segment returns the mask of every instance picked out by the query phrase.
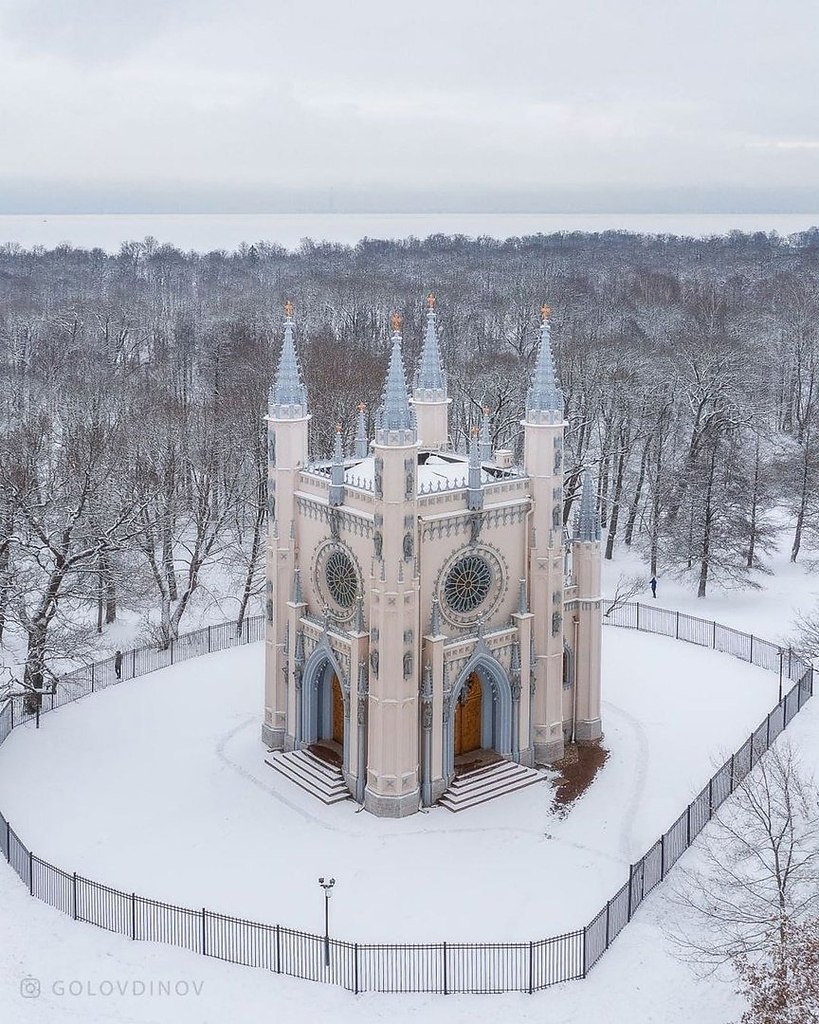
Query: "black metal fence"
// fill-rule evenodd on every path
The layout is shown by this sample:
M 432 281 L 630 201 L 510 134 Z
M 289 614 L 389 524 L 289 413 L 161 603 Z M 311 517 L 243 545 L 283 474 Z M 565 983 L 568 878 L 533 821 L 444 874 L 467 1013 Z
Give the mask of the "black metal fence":
M 0 850 L 32 895 L 73 917 L 134 939 L 168 943 L 231 962 L 305 979 L 339 985 L 351 991 L 459 993 L 533 992 L 560 982 L 584 978 L 630 920 L 645 897 L 662 880 L 720 806 L 813 694 L 813 669 L 793 651 L 719 624 L 652 606 L 625 604 L 611 611 L 605 620 L 612 625 L 665 635 L 727 653 L 781 674 L 781 678 L 794 684 L 740 748 L 720 768 L 678 818 L 630 870 L 628 879 L 586 927 L 566 934 L 531 942 L 497 943 L 360 944 L 236 918 L 207 910 L 181 907 L 114 889 L 57 867 L 32 854 L 0 813 Z M 181 636 L 168 650 L 145 647 L 126 653 L 122 665 L 122 681 L 189 658 L 262 639 L 265 620 L 260 616 L 247 619 L 239 631 L 234 623 L 224 623 Z M 120 681 L 111 658 L 67 674 L 46 698 L 42 713 Z M 0 744 L 14 727 L 33 717 L 18 700 L 8 700 L 0 711 Z

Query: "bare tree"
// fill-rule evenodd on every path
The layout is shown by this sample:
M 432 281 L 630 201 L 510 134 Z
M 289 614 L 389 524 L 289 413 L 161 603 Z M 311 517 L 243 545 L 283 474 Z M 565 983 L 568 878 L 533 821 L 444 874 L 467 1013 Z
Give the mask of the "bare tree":
M 813 779 L 803 769 L 797 755 L 786 739 L 780 739 L 740 784 L 732 797 L 722 804 L 696 844 L 697 856 L 691 867 L 681 864 L 672 894 L 683 909 L 682 924 L 670 926 L 671 935 L 695 964 L 711 969 L 728 964 L 746 974 L 753 969 L 784 980 L 788 976 L 793 932 L 819 914 L 819 793 Z

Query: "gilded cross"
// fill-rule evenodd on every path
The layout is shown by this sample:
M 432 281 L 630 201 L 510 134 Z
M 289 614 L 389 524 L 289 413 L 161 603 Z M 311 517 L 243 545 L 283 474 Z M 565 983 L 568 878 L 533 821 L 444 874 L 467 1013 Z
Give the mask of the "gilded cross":
M 427 297 L 427 305 L 430 310 L 434 309 L 436 301 L 434 294 L 430 293 Z
M 542 321 L 546 322 L 549 318 L 551 313 L 551 308 L 548 304 L 543 304 L 540 311 L 541 313 Z
M 400 314 L 396 312 L 392 315 L 391 319 L 391 323 L 393 331 L 396 332 L 400 331 L 402 320 Z
M 289 320 L 292 316 L 294 309 L 292 302 L 289 299 L 284 302 L 284 309 L 286 316 Z

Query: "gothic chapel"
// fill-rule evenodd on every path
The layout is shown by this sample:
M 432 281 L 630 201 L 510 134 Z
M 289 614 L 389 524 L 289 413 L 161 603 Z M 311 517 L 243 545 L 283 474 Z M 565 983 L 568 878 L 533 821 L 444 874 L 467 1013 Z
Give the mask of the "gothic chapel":
M 393 316 L 390 361 L 373 439 L 368 438 L 363 406 L 359 408 L 353 453 L 346 452 L 339 431 L 331 460 L 308 460 L 309 407 L 295 346 L 293 308 L 287 302 L 283 346 L 268 406 L 270 515 L 267 558 L 266 697 L 262 734 L 271 766 L 328 803 L 351 796 L 375 815 L 399 817 L 438 801 L 454 811 L 541 779 L 535 768 L 559 760 L 569 739 L 587 743 L 601 737 L 600 696 L 601 653 L 600 528 L 591 480 L 587 473 L 571 538 L 563 526 L 564 401 L 554 371 L 548 307 L 543 307 L 539 351 L 525 402 L 523 462 L 517 466 L 512 451 L 492 448 L 488 411 L 465 452 L 454 452 L 449 441 L 447 380 L 441 361 L 434 299 L 430 295 L 421 357 L 410 396 L 405 375 L 400 318 Z

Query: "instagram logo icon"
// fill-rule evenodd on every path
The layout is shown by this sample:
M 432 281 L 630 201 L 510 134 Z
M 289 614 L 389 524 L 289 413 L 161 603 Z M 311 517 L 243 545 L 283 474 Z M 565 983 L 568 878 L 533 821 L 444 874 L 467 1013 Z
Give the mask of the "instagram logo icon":
M 40 982 L 37 978 L 28 976 L 22 979 L 20 983 L 20 993 L 23 998 L 36 998 L 40 996 L 41 989 Z

